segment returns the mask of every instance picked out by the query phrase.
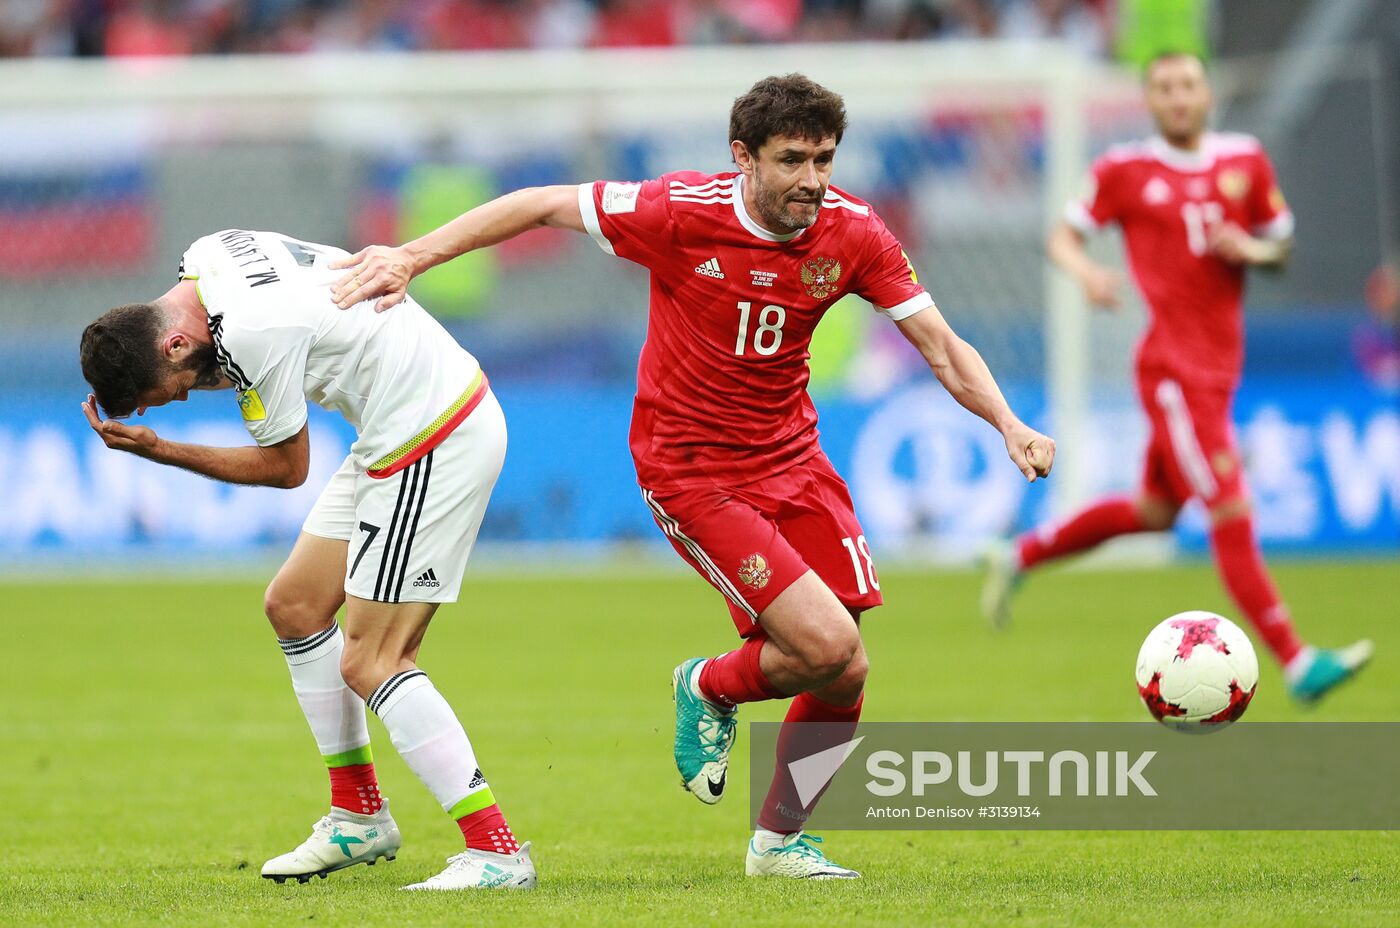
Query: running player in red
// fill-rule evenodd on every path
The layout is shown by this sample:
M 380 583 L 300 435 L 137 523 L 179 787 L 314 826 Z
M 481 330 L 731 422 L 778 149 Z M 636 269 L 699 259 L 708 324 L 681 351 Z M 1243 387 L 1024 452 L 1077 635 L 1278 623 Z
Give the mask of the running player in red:
M 1009 621 L 1010 596 L 1026 571 L 1125 534 L 1170 529 L 1187 500 L 1198 498 L 1209 510 L 1211 544 L 1220 574 L 1232 597 L 1282 665 L 1291 695 L 1311 703 L 1357 672 L 1372 655 L 1369 640 L 1331 651 L 1307 646 L 1298 635 L 1260 555 L 1230 412 L 1243 361 L 1242 295 L 1248 266 L 1283 266 L 1290 250 L 1294 222 L 1260 142 L 1249 136 L 1206 130 L 1213 99 L 1201 60 L 1189 54 L 1166 54 L 1151 62 L 1145 74 L 1145 99 L 1160 134 L 1148 140 L 1113 147 L 1094 164 L 1089 194 L 1070 206 L 1048 245 L 1052 259 L 1081 283 L 1091 303 L 1102 308 L 1117 308 L 1118 274 L 1094 262 L 1084 250 L 1086 235 L 1117 222 L 1125 238 L 1129 263 L 1151 316 L 1136 357 L 1138 387 L 1151 432 L 1141 486 L 1135 497 L 1101 499 L 1067 520 L 1035 529 L 994 555 L 983 598 L 983 609 L 997 625 Z
M 857 626 L 861 612 L 882 603 L 878 575 L 847 488 L 819 447 L 815 411 L 807 393 L 809 341 L 825 311 L 848 292 L 861 295 L 896 323 L 958 402 L 1000 430 L 1011 458 L 1029 481 L 1050 472 L 1055 443 L 1017 420 L 978 353 L 954 334 L 915 275 L 899 243 L 867 204 L 828 184 L 835 155 L 847 122 L 842 98 L 800 75 L 763 79 L 733 104 L 730 125 L 731 152 L 739 171 L 712 175 L 684 171 L 643 182 L 605 182 L 521 190 L 472 210 L 442 228 L 399 248 L 370 247 L 342 263 L 350 270 L 333 294 L 342 307 L 382 294 L 381 309 L 401 301 L 411 277 L 443 261 L 544 225 L 586 231 L 605 252 L 637 262 L 652 271 L 648 335 L 641 356 L 630 442 L 643 498 L 678 553 L 725 597 L 744 646 L 716 658 L 686 660 L 672 674 L 677 716 L 675 758 L 684 786 L 706 804 L 722 798 L 738 703 L 794 697 L 786 723 L 819 722 L 824 726 L 785 725 L 779 737 L 779 764 L 745 862 L 747 874 L 846 879 L 859 874 L 830 862 L 802 828 L 816 800 L 800 802 L 784 762 L 848 740 L 860 714 L 868 664 Z

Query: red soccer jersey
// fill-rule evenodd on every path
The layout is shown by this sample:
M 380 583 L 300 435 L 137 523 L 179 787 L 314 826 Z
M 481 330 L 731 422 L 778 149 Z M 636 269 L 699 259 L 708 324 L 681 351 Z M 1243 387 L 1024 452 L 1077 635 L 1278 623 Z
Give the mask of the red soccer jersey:
M 830 186 L 816 222 L 805 230 L 779 236 L 761 227 L 743 208 L 743 175 L 679 172 L 641 183 L 599 182 L 580 185 L 579 200 L 585 226 L 604 251 L 639 263 L 651 271 L 648 335 L 641 353 L 630 443 L 640 482 L 649 489 L 715 484 L 738 485 L 772 475 L 818 451 L 817 415 L 807 393 L 809 345 L 813 330 L 827 309 L 845 294 L 855 292 L 897 321 L 932 305 L 900 245 L 868 205 Z
M 1150 323 L 1137 351 L 1138 370 L 1160 370 L 1201 383 L 1234 387 L 1243 363 L 1242 303 L 1245 269 L 1209 254 L 1206 237 L 1213 226 L 1230 221 L 1258 236 L 1285 238 L 1292 234 L 1293 220 L 1275 180 L 1274 171 L 1260 143 L 1250 135 L 1208 132 L 1195 153 L 1173 148 L 1159 137 L 1111 148 L 1093 167 L 1091 191 L 1084 200 L 1069 204 L 1065 219 L 1085 234 L 1116 221 L 1124 234 L 1131 271 L 1150 311 Z

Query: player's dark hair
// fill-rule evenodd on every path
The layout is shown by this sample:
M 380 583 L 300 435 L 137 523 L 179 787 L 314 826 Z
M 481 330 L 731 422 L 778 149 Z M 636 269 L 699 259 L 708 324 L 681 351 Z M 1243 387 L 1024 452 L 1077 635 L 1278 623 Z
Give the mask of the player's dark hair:
M 1195 60 L 1201 64 L 1203 70 L 1207 69 L 1207 62 L 1203 56 L 1194 51 L 1179 49 L 1164 49 L 1153 54 L 1142 66 L 1142 79 L 1146 81 L 1156 66 L 1165 61 L 1180 58 L 1189 58 Z
M 773 136 L 783 135 L 815 142 L 832 136 L 839 145 L 847 125 L 846 109 L 842 97 L 797 72 L 788 75 L 767 77 L 756 83 L 748 92 L 736 99 L 731 110 L 729 132 L 730 139 L 741 141 L 753 155 Z
M 107 416 L 127 416 L 136 409 L 140 395 L 156 387 L 171 365 L 159 349 L 158 340 L 164 329 L 165 313 L 152 303 L 136 303 L 120 306 L 110 310 L 85 328 L 80 341 L 80 359 L 83 375 L 91 386 L 98 403 Z

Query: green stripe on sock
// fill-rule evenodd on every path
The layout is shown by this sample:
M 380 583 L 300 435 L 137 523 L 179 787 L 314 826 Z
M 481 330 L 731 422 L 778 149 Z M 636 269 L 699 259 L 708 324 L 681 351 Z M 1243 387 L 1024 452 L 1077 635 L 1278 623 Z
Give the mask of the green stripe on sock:
M 449 815 L 456 820 L 496 804 L 491 788 L 487 787 L 460 800 L 450 809 Z
M 372 763 L 371 745 L 366 745 L 336 754 L 323 756 L 327 768 L 336 768 L 355 765 L 360 765 Z

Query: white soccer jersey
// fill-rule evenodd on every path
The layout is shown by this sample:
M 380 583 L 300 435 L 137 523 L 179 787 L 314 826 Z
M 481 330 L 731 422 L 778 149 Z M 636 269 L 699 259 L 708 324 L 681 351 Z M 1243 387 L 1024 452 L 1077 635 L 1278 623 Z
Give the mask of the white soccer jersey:
M 340 248 L 306 242 L 275 232 L 228 230 L 198 239 L 185 253 L 179 275 L 195 281 L 206 310 L 219 362 L 238 390 L 238 401 L 247 430 L 259 445 L 271 445 L 295 435 L 306 421 L 307 400 L 342 414 L 358 431 L 350 459 L 366 471 L 396 454 L 458 407 L 480 372 L 479 362 L 411 297 L 390 312 L 375 313 L 368 304 L 341 311 L 331 299 L 330 285 L 342 272 L 328 269 L 328 263 L 348 254 Z

